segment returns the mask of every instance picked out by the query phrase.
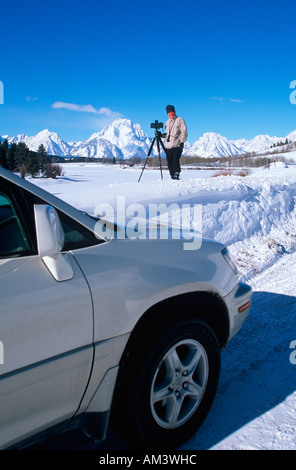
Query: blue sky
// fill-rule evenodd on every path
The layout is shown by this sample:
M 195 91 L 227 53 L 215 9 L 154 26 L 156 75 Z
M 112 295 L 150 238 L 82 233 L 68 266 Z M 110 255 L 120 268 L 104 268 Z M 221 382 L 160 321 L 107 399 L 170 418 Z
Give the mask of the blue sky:
M 296 77 L 295 40 L 296 1 L 214 1 L 208 2 L 180 0 L 145 1 L 135 0 L 53 0 L 49 1 L 37 0 L 5 0 L 1 5 L 1 55 L 0 80 L 4 86 L 4 103 L 0 105 L 0 135 L 15 135 L 21 133 L 33 135 L 46 128 L 57 133 L 65 140 L 84 140 L 117 117 L 125 117 L 141 125 L 146 134 L 154 136 L 149 124 L 156 119 L 163 122 L 167 119 L 165 108 L 167 104 L 175 104 L 176 112 L 186 120 L 189 132 L 188 141 L 193 144 L 204 132 L 217 132 L 231 139 L 244 138 L 250 139 L 259 134 L 284 136 L 296 129 L 296 107 L 289 99 L 291 93 L 290 84 Z

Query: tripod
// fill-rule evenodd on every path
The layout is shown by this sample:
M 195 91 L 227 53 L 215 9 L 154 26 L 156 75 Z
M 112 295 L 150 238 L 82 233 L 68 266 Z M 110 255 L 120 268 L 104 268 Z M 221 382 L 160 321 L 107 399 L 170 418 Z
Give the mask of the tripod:
M 155 141 L 157 142 L 157 146 L 159 159 L 160 169 L 161 175 L 161 179 L 163 179 L 162 169 L 162 165 L 160 153 L 160 143 L 162 147 L 165 153 L 166 153 L 166 150 L 163 143 L 161 139 L 161 132 L 157 130 L 157 125 L 159 125 L 158 121 L 155 121 L 156 127 L 155 133 L 155 137 L 153 139 L 149 150 L 147 156 L 145 163 L 138 181 L 139 183 L 147 163 L 149 157 L 152 151 Z M 153 126 L 154 128 L 154 124 L 150 126 L 152 127 Z

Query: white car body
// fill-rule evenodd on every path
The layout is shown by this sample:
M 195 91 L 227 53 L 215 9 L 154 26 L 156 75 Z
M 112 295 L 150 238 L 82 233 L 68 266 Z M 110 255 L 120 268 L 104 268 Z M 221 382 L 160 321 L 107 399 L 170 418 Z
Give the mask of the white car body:
M 96 220 L 7 170 L 0 168 L 0 207 L 6 196 L 12 206 L 27 246 L 9 254 L 0 245 L 0 340 L 3 347 L 3 360 L 0 366 L 0 448 L 4 449 L 29 443 L 28 439 L 55 430 L 57 425 L 64 429 L 78 425 L 89 432 L 94 430 L 100 439 L 105 437 L 113 395 L 121 359 L 132 335 L 143 332 L 140 326 L 143 319 L 151 325 L 146 333 L 152 336 L 159 323 L 169 322 L 168 310 L 186 305 L 199 313 L 199 299 L 202 294 L 203 304 L 214 307 L 202 312 L 202 321 L 208 320 L 222 348 L 234 336 L 241 327 L 249 312 L 252 293 L 249 287 L 238 282 L 237 277 L 221 252 L 226 248 L 219 243 L 204 239 L 199 250 L 183 250 L 182 240 L 116 239 L 105 241 L 93 237 Z M 60 221 L 64 216 L 83 232 L 91 234 L 88 246 L 63 248 L 64 234 Z

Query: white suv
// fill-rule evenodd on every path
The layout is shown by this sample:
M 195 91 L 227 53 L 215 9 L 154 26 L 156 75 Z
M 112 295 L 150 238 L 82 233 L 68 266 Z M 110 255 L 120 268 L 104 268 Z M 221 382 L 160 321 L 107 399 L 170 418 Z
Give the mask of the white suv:
M 220 351 L 241 327 L 249 312 L 252 293 L 250 287 L 239 282 L 227 249 L 219 243 L 203 239 L 199 250 L 184 250 L 182 240 L 125 239 L 115 236 L 108 241 L 98 238 L 94 231 L 97 223 L 104 223 L 78 210 L 7 170 L 0 168 L 0 414 L 0 448 L 24 447 L 37 438 L 78 427 L 99 439 L 104 439 L 110 416 L 117 432 L 138 447 L 148 449 L 175 448 L 195 433 L 210 409 L 218 384 L 220 365 Z M 114 233 L 124 229 L 112 224 L 108 230 Z

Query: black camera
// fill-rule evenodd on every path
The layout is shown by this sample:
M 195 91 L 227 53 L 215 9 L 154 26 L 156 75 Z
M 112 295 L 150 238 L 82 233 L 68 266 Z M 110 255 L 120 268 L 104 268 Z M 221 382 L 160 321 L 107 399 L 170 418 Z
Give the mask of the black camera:
M 163 128 L 163 123 L 159 122 L 158 123 L 158 119 L 157 121 L 156 119 L 154 123 L 151 123 L 150 127 L 153 128 L 157 129 L 155 130 L 162 128 Z

